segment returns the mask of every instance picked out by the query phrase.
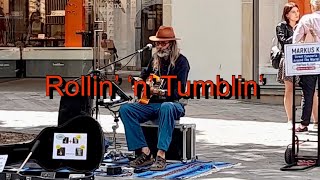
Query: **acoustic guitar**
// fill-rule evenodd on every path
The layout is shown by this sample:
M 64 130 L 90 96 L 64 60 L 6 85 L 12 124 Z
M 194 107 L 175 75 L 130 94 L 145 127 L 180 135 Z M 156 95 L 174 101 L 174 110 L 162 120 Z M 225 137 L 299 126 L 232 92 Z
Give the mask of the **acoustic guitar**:
M 148 89 L 147 89 L 145 94 L 144 92 L 144 88 L 141 88 L 141 95 L 138 100 L 139 103 L 142 104 L 149 104 L 150 98 L 154 95 L 150 94 L 150 88 L 152 87 L 157 88 L 161 88 L 162 85 L 164 81 L 158 76 L 154 74 L 150 74 L 149 78 L 147 78 L 145 83 L 146 83 Z M 131 84 L 134 85 L 135 80 L 136 81 L 133 77 L 131 80 Z M 138 87 L 138 93 L 140 89 Z M 151 95 L 148 95 L 149 94 Z
M 99 168 L 100 164 L 103 160 L 105 151 L 104 146 L 104 138 L 102 129 L 99 123 L 91 116 L 81 115 L 73 118 L 58 127 L 48 127 L 42 130 L 39 134 L 33 141 L 25 143 L 13 144 L 4 145 L 0 146 L 0 154 L 3 155 L 7 154 L 8 156 L 6 166 L 20 163 L 24 161 L 32 149 L 33 153 L 30 159 L 35 161 L 39 166 L 48 171 L 56 171 L 64 169 L 67 169 L 74 172 L 79 172 L 83 173 L 87 172 L 91 172 Z

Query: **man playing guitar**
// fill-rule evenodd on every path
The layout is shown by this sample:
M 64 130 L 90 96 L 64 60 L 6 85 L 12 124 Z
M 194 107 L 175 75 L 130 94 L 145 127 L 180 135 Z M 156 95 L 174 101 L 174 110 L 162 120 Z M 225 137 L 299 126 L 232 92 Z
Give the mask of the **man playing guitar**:
M 149 39 L 154 42 L 157 50 L 150 61 L 146 70 L 141 72 L 140 80 L 146 80 L 152 74 L 160 77 L 166 75 L 176 76 L 176 78 L 171 80 L 171 93 L 169 97 L 168 92 L 164 93 L 160 89 L 152 87 L 150 89 L 152 96 L 149 102 L 145 104 L 141 103 L 130 103 L 122 105 L 119 111 L 120 118 L 124 125 L 126 138 L 129 151 L 142 150 L 142 154 L 134 160 L 130 162 L 130 166 L 135 167 L 140 167 L 148 165 L 151 165 L 150 170 L 164 170 L 166 167 L 166 161 L 165 154 L 168 149 L 172 139 L 172 136 L 175 125 L 175 120 L 185 115 L 185 109 L 183 104 L 178 101 L 182 98 L 178 93 L 178 82 L 181 83 L 181 93 L 185 92 L 190 67 L 187 58 L 180 53 L 177 44 L 175 34 L 172 27 L 161 26 L 158 30 L 155 36 L 151 36 Z M 158 135 L 157 156 L 154 160 L 146 142 L 140 123 L 142 123 L 156 119 L 159 123 Z M 164 80 L 163 89 L 167 89 L 168 79 Z

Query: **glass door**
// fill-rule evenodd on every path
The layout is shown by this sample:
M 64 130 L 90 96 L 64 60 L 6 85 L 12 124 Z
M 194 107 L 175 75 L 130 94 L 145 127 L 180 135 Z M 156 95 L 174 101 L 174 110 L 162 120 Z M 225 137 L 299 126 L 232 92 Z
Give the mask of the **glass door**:
M 102 34 L 105 33 L 108 40 L 112 40 L 117 51 L 114 60 L 117 60 L 126 56 L 134 52 L 139 49 L 143 48 L 146 44 L 150 43 L 148 37 L 155 34 L 159 26 L 162 26 L 162 0 L 96 0 L 91 2 L 93 5 L 93 15 L 94 33 L 95 31 L 94 40 L 95 58 L 97 62 L 105 61 L 108 57 L 105 52 L 106 50 L 102 42 Z M 146 51 L 134 57 L 125 59 L 118 63 L 114 68 L 116 70 L 122 69 L 123 70 L 139 70 L 147 64 L 151 57 L 151 51 Z M 105 63 L 106 64 L 110 63 L 110 61 Z

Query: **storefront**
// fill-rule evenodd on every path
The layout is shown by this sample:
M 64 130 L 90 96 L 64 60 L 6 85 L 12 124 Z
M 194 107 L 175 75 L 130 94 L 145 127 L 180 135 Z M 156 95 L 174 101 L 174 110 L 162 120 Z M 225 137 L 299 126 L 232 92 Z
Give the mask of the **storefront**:
M 46 73 L 57 73 L 64 72 L 74 67 L 69 67 L 69 64 L 77 64 L 75 67 L 86 67 L 76 73 L 67 75 L 76 77 L 87 71 L 89 66 L 96 65 L 99 67 L 100 63 L 93 63 L 93 61 L 101 61 L 105 56 L 105 50 L 102 45 L 102 34 L 106 33 L 108 39 L 113 41 L 114 46 L 117 50 L 115 57 L 121 58 L 126 56 L 145 46 L 149 41 L 148 37 L 156 33 L 159 26 L 162 25 L 162 0 L 57 0 L 0 0 L 0 50 L 0 57 L 2 60 L 6 59 L 6 54 L 14 49 L 15 53 L 21 46 L 19 60 L 24 61 L 15 64 L 12 60 L 11 64 L 17 66 L 16 68 L 9 67 L 11 63 L 6 63 L 0 68 L 7 71 L 23 67 L 24 77 L 41 77 Z M 130 60 L 126 59 L 121 62 L 122 66 L 126 65 L 125 69 L 139 70 L 147 65 L 151 52 L 145 52 Z M 40 72 L 40 68 L 57 69 L 52 72 Z M 10 76 L 14 76 L 7 74 L 3 71 L 0 75 L 1 77 Z M 58 54 L 62 56 L 54 56 Z

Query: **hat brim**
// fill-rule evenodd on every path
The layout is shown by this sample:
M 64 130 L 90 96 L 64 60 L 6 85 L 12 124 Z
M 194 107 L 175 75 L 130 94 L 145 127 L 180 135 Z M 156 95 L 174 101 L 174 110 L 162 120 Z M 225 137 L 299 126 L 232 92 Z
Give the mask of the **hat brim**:
M 158 38 L 155 36 L 151 36 L 150 35 L 149 40 L 154 41 L 167 41 L 178 40 L 182 40 L 179 38 Z

